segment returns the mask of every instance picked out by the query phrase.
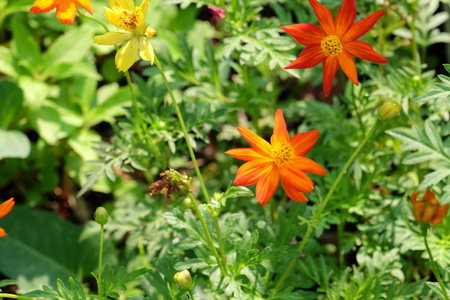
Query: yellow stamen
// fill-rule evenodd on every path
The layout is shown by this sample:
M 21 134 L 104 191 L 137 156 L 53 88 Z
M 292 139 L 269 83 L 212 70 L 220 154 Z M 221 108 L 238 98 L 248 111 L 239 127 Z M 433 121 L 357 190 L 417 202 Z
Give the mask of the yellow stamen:
M 132 12 L 127 10 L 123 10 L 120 16 L 122 24 L 122 25 L 130 30 L 135 28 L 138 24 L 138 17 L 137 13 Z
M 336 35 L 332 35 L 325 37 L 321 42 L 321 47 L 326 56 L 335 56 L 342 52 L 343 51 L 343 47 L 340 41 L 339 37 L 335 36 Z
M 288 142 L 284 142 L 286 143 L 280 143 L 273 146 L 271 156 L 274 160 L 275 164 L 280 167 L 281 166 L 286 163 L 288 163 L 292 161 L 295 155 L 294 151 L 290 143 Z

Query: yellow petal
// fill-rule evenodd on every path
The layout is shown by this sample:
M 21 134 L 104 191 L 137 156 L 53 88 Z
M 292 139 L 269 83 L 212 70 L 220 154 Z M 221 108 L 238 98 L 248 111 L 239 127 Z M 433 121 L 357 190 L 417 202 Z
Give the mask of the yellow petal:
M 149 0 L 143 0 L 140 6 L 140 11 L 141 11 L 143 15 L 143 19 L 145 20 L 146 15 L 148 8 L 149 4 Z
M 74 2 L 68 1 L 63 1 L 57 6 L 56 10 L 56 14 L 57 18 L 62 24 L 71 25 L 72 25 L 76 15 L 76 5 Z
M 109 0 L 109 4 L 112 9 L 115 5 L 116 6 L 135 12 L 135 6 L 133 0 Z
M 152 46 L 150 42 L 144 37 L 140 37 L 140 56 L 143 60 L 148 61 L 150 61 L 153 66 L 154 60 L 154 51 Z
M 87 11 L 92 15 L 93 14 L 93 10 L 92 5 L 90 0 L 75 0 L 75 3 L 80 6 Z
M 48 12 L 52 10 L 57 6 L 57 2 L 54 0 L 36 0 L 30 9 L 30 10 L 33 14 L 42 13 Z
M 101 45 L 114 45 L 119 43 L 125 40 L 129 39 L 133 37 L 132 33 L 113 32 L 109 32 L 107 33 L 99 36 L 95 36 L 94 39 L 94 43 Z
M 123 46 L 121 48 L 116 55 L 115 60 L 116 66 L 118 70 L 122 72 L 126 72 L 135 62 L 138 56 L 139 37 L 134 37 Z
M 105 16 L 109 23 L 119 28 L 121 28 L 122 22 L 120 16 L 120 14 L 115 10 L 111 9 L 107 7 L 103 7 L 105 8 Z
M 145 36 L 148 38 L 150 38 L 156 35 L 157 31 L 152 28 L 148 27 L 146 30 Z

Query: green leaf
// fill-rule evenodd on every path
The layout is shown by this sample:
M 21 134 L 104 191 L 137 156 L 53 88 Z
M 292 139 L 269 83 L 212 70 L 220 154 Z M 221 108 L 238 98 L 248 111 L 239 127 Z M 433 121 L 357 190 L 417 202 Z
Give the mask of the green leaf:
M 252 197 L 254 193 L 247 188 L 242 186 L 233 186 L 229 188 L 228 188 L 226 192 L 224 193 L 224 197 L 229 198 L 248 197 Z
M 0 80 L 0 107 L 1 105 L 0 114 L 0 128 L 6 129 L 10 125 L 12 121 L 17 115 L 21 108 L 23 103 L 24 97 L 22 90 L 17 84 L 11 81 L 4 80 Z
M 25 158 L 29 156 L 31 147 L 30 141 L 26 135 L 19 131 L 10 131 L 0 130 L 0 160 L 7 157 L 12 158 Z
M 40 51 L 39 46 L 35 39 L 33 34 L 30 31 L 25 24 L 17 19 L 12 19 L 13 43 L 13 47 L 15 56 L 20 59 L 20 64 L 24 65 L 28 69 L 32 70 L 37 68 L 39 66 L 40 58 Z
M 441 289 L 439 285 L 437 283 L 433 282 L 426 282 L 426 285 L 434 292 L 441 298 L 439 299 L 445 299 Z

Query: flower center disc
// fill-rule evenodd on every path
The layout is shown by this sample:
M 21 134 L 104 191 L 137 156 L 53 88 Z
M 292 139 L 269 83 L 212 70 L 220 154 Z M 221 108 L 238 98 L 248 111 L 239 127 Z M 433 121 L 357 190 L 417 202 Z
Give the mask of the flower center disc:
M 286 163 L 287 163 L 291 162 L 295 155 L 294 151 L 291 145 L 292 144 L 285 142 L 287 143 L 282 143 L 274 145 L 272 151 L 271 156 L 274 160 L 275 164 L 280 167 L 281 166 Z
M 331 35 L 326 37 L 321 41 L 321 47 L 326 56 L 335 56 L 342 52 L 343 48 L 339 38 L 335 35 Z
M 137 13 L 131 12 L 127 10 L 123 10 L 121 13 L 121 21 L 124 27 L 128 28 L 129 29 L 134 29 L 138 24 L 138 18 Z

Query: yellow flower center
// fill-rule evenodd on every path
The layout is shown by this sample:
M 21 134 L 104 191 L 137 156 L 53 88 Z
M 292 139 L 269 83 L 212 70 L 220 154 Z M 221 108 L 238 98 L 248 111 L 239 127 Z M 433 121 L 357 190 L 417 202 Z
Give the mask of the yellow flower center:
M 321 47 L 326 56 L 335 56 L 342 52 L 343 51 L 343 47 L 340 40 L 338 36 L 332 35 L 330 35 L 326 37 L 321 41 Z
M 137 13 L 126 10 L 123 10 L 120 16 L 120 17 L 123 27 L 127 28 L 129 30 L 134 29 L 138 24 L 138 15 Z
M 280 167 L 281 166 L 286 163 L 288 163 L 292 161 L 295 155 L 294 151 L 290 143 L 288 142 L 284 142 L 286 143 L 280 143 L 273 146 L 271 156 L 274 160 L 275 164 Z

